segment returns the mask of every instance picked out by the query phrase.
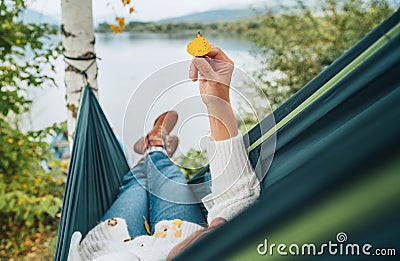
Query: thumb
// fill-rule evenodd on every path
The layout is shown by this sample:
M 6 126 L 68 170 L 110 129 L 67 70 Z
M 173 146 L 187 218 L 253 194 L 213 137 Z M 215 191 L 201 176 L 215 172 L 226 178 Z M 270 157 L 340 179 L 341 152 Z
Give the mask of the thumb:
M 203 77 L 207 80 L 214 80 L 214 82 L 217 78 L 217 74 L 213 69 L 209 62 L 208 62 L 206 58 L 194 57 L 193 59 L 193 63 L 194 65 L 197 69 L 202 77 Z
M 71 238 L 70 246 L 69 250 L 68 259 L 70 261 L 80 261 L 82 260 L 79 254 L 78 249 L 79 244 L 82 238 L 82 234 L 79 232 L 74 232 Z

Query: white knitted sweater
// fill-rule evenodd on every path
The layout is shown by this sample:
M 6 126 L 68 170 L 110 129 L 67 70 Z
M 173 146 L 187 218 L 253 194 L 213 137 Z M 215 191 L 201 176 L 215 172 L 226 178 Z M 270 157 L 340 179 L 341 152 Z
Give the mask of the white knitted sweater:
M 203 229 L 200 225 L 176 219 L 160 221 L 155 226 L 155 233 L 150 236 L 145 235 L 129 240 L 130 238 L 125 220 L 119 218 L 115 218 L 100 223 L 90 231 L 81 243 L 81 232 L 76 232 L 72 235 L 68 260 L 72 261 L 93 260 L 99 261 L 106 260 L 146 260 L 153 261 L 165 260 L 168 254 L 174 246 L 187 238 L 194 232 Z M 209 213 L 207 218 L 209 225 L 216 217 L 221 217 L 228 221 L 241 212 L 258 198 L 260 191 L 259 182 L 249 161 L 242 137 L 239 132 L 239 135 L 228 140 L 214 142 L 210 138 L 207 142 L 207 153 L 210 163 L 210 169 L 212 181 L 211 193 L 206 196 L 202 200 Z

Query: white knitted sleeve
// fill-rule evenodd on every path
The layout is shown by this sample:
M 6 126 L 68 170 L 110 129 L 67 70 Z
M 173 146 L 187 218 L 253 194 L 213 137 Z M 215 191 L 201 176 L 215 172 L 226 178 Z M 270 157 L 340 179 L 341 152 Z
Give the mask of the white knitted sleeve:
M 260 191 L 260 183 L 249 161 L 247 151 L 243 142 L 242 136 L 239 132 L 237 136 L 230 139 L 216 142 L 210 138 L 207 142 L 207 154 L 210 162 L 211 182 L 211 193 L 202 199 L 203 202 L 208 211 L 208 223 L 210 224 L 212 220 L 218 217 L 222 217 L 228 221 L 241 212 L 251 204 L 259 197 Z

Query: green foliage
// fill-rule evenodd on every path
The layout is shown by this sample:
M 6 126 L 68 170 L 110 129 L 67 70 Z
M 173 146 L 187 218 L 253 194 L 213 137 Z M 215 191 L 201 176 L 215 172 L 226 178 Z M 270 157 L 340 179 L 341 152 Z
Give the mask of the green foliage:
M 47 39 L 57 34 L 57 30 L 46 25 L 24 24 L 20 19 L 21 12 L 25 9 L 24 1 L 20 0 L 8 1 L 7 6 L 4 0 L 0 0 L 0 15 L 1 19 L 0 30 L 0 95 L 1 99 L 0 108 L 1 118 L 5 117 L 11 112 L 17 114 L 25 112 L 28 110 L 30 102 L 24 95 L 26 92 L 26 87 L 35 87 L 42 86 L 47 82 L 55 83 L 52 77 L 42 73 L 44 68 L 54 69 L 52 62 L 58 55 L 60 51 L 60 46 L 51 46 Z
M 44 141 L 47 136 L 60 130 L 60 126 L 55 125 L 40 131 L 21 132 L 18 127 L 18 115 L 27 112 L 31 102 L 27 97 L 28 89 L 34 87 L 42 87 L 47 84 L 54 85 L 54 79 L 42 71 L 47 68 L 54 71 L 53 60 L 59 55 L 61 45 L 51 46 L 48 38 L 57 34 L 56 30 L 44 25 L 25 24 L 21 20 L 21 14 L 25 8 L 24 1 L 20 0 L 8 1 L 0 0 L 0 125 L 0 249 L 0 257 L 14 257 L 24 251 L 26 239 L 39 232 L 45 232 L 55 228 L 57 221 L 56 214 L 60 211 L 64 177 L 57 161 L 51 162 L 52 171 L 45 171 L 44 162 L 50 162 L 52 156 L 48 151 L 48 144 Z
M 282 103 L 293 94 L 322 71 L 393 12 L 391 2 L 387 0 L 323 0 L 318 2 L 318 8 L 311 8 L 306 5 L 306 1 L 298 0 L 297 5 L 289 7 L 282 6 L 280 11 L 267 11 L 264 15 L 260 15 L 256 20 L 259 25 L 256 30 L 250 30 L 249 34 L 257 47 L 257 55 L 263 66 L 261 70 L 255 76 L 266 85 L 264 91 L 274 108 Z
M 184 153 L 174 158 L 174 163 L 178 166 L 179 166 L 181 170 L 188 180 L 193 177 L 194 173 L 195 174 L 208 164 L 208 159 L 205 153 L 205 152 L 200 151 L 192 148 L 186 153 Z
M 15 241 L 19 240 L 23 241 L 24 237 L 31 235 L 34 232 L 40 231 L 44 232 L 50 228 L 49 225 L 55 226 L 57 222 L 56 215 L 60 210 L 62 201 L 62 195 L 64 175 L 59 166 L 59 161 L 52 161 L 48 164 L 53 167 L 51 172 L 46 172 L 40 162 L 48 161 L 52 156 L 47 149 L 47 143 L 43 142 L 43 137 L 57 129 L 53 126 L 45 130 L 38 132 L 30 132 L 26 134 L 20 132 L 11 127 L 7 122 L 2 122 L 2 127 L 0 131 L 0 211 L 2 218 L 0 221 L 0 241 L 1 249 L 5 250 L 9 254 L 18 254 L 17 249 L 11 249 L 16 247 Z

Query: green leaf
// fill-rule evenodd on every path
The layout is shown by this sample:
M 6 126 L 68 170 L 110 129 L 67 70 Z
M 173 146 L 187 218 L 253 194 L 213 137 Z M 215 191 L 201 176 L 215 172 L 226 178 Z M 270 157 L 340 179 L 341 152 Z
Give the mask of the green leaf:
M 46 214 L 47 212 L 51 217 L 55 217 L 55 216 L 59 210 L 59 207 L 55 206 L 51 206 L 46 210 Z

